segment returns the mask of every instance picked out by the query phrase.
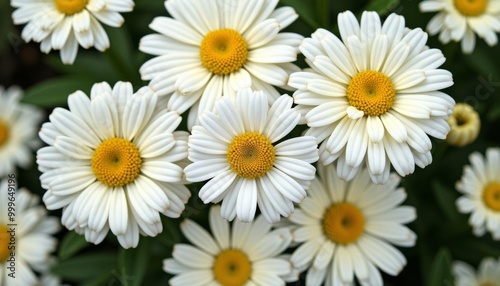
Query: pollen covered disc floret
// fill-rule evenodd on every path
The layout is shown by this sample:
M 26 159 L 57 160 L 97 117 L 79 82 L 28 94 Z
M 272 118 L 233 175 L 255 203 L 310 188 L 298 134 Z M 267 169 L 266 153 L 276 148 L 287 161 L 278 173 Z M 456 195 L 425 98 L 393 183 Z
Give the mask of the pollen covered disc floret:
M 9 128 L 5 122 L 0 121 L 0 147 L 5 144 L 8 141 L 9 137 Z
M 363 111 L 366 116 L 379 116 L 384 114 L 391 109 L 395 99 L 396 92 L 390 78 L 381 72 L 368 70 L 360 72 L 351 79 L 346 90 L 346 94 L 349 105 L 356 107 L 358 110 Z
M 222 285 L 244 285 L 250 278 L 252 269 L 250 260 L 246 254 L 240 250 L 231 248 L 222 251 L 216 256 L 213 267 L 213 271 L 215 279 Z
M 295 211 L 289 216 L 294 242 L 298 244 L 290 259 L 295 270 L 307 269 L 306 281 L 314 281 L 313 285 L 356 285 L 383 285 L 380 270 L 396 277 L 406 264 L 406 260 L 402 253 L 393 246 L 411 247 L 415 245 L 416 234 L 404 225 L 416 219 L 415 208 L 399 205 L 407 198 L 404 189 L 397 187 L 401 178 L 394 173 L 390 174 L 387 184 L 377 185 L 370 181 L 368 171 L 363 167 L 351 182 L 346 182 L 340 179 L 333 165 L 323 166 L 319 165 L 318 174 L 311 184 L 307 197 L 300 203 Z
M 209 212 L 210 233 L 189 218 L 181 223 L 181 232 L 191 244 L 175 244 L 172 254 L 172 258 L 168 258 L 163 261 L 163 271 L 175 275 L 168 282 L 171 286 L 202 285 L 239 286 L 248 285 L 285 285 L 285 281 L 290 283 L 298 280 L 298 272 L 293 272 L 289 259 L 280 254 L 289 246 L 292 239 L 290 230 L 286 228 L 271 229 L 271 225 L 261 216 L 251 223 L 244 223 L 237 220 L 230 224 L 229 222 L 220 216 L 220 206 L 212 206 Z
M 166 0 L 165 5 L 170 17 L 158 17 L 153 20 L 149 27 L 157 33 L 142 37 L 139 46 L 140 51 L 156 56 L 142 65 L 140 72 L 143 80 L 151 80 L 150 85 L 161 96 L 167 96 L 168 108 L 181 114 L 190 109 L 187 123 L 190 130 L 199 123 L 198 118 L 206 111 L 213 111 L 215 102 L 222 96 L 234 97 L 239 89 L 248 88 L 255 90 L 265 90 L 270 105 L 281 95 L 275 87 L 287 88 L 288 77 L 294 71 L 300 70 L 293 62 L 297 60 L 298 46 L 304 37 L 295 33 L 280 33 L 299 16 L 291 7 L 277 7 L 278 1 L 261 1 L 233 0 L 225 2 L 201 0 Z
M 470 213 L 469 224 L 473 227 L 473 231 L 476 236 L 480 236 L 485 235 L 486 231 L 490 232 L 494 240 L 500 240 L 500 148 L 487 148 L 485 157 L 478 152 L 474 152 L 469 156 L 470 164 L 464 167 L 463 175 L 456 185 L 457 190 L 464 195 L 457 199 L 456 203 L 460 212 L 465 213 Z
M 189 146 L 188 157 L 193 163 L 185 168 L 186 179 L 191 182 L 209 181 L 201 188 L 198 195 L 204 203 L 222 201 L 221 216 L 232 221 L 236 217 L 240 220 L 248 222 L 254 220 L 257 204 L 267 222 L 277 222 L 283 216 L 288 216 L 294 209 L 293 202 L 299 203 L 306 195 L 307 188 L 314 177 L 315 169 L 311 164 L 318 159 L 317 144 L 314 137 L 306 136 L 288 139 L 277 143 L 297 125 L 300 119 L 300 114 L 292 108 L 292 97 L 283 94 L 270 108 L 267 102 L 267 96 L 261 91 L 253 91 L 249 89 L 238 90 L 235 100 L 224 97 L 215 104 L 215 112 L 207 112 L 200 117 L 200 125 L 195 125 L 188 141 Z
M 187 158 L 187 132 L 175 131 L 182 118 L 175 112 L 157 109 L 157 95 L 148 87 L 141 88 L 134 94 L 130 83 L 119 82 L 112 88 L 106 83 L 98 83 L 92 87 L 90 99 L 80 90 L 68 96 L 69 110 L 56 108 L 50 116 L 50 122 L 43 124 L 39 137 L 49 145 L 37 151 L 37 162 L 40 170 L 42 187 L 48 189 L 43 198 L 48 210 L 63 208 L 62 223 L 69 229 L 85 235 L 87 241 L 97 244 L 101 242 L 109 231 L 116 235 L 120 244 L 125 248 L 136 247 L 139 240 L 139 234 L 155 236 L 162 231 L 160 213 L 170 217 L 179 217 L 190 195 L 188 189 L 182 184 L 183 170 L 179 164 Z
M 54 3 L 56 7 L 60 12 L 65 14 L 68 15 L 72 15 L 76 13 L 78 13 L 85 9 L 88 3 L 88 0 L 54 0 Z
M 231 169 L 241 177 L 251 179 L 259 178 L 267 173 L 273 166 L 275 158 L 275 152 L 274 147 L 267 137 L 257 132 L 248 132 L 235 136 L 229 145 L 227 157 L 227 160 Z
M 232 29 L 220 29 L 208 33 L 203 39 L 200 46 L 200 56 L 203 66 L 216 75 L 227 75 L 237 71 L 247 62 L 248 46 L 244 38 L 236 31 Z
M 441 51 L 426 47 L 427 34 L 418 28 L 412 30 L 406 29 L 404 17 L 392 13 L 382 24 L 377 12 L 364 12 L 359 22 L 349 10 L 338 15 L 340 39 L 329 31 L 319 29 L 303 41 L 299 48 L 312 69 L 293 73 L 288 84 L 298 90 L 292 95 L 309 128 L 305 134 L 316 137 L 320 145 L 320 164 L 336 163 L 339 178 L 349 181 L 354 177 L 360 168 L 367 167 L 372 181 L 380 184 L 387 181 L 392 166 L 401 177 L 413 173 L 416 165 L 423 168 L 432 162 L 430 136 L 444 140 L 450 129 L 447 120 L 453 109 L 455 102 L 450 96 L 437 90 L 451 86 L 453 82 L 451 72 L 438 68 L 446 61 Z
M 91 166 L 93 171 L 96 176 L 97 180 L 110 187 L 121 187 L 134 181 L 139 175 L 142 165 L 142 160 L 138 149 L 134 143 L 122 138 L 110 138 L 102 142 L 95 150 L 91 160 Z

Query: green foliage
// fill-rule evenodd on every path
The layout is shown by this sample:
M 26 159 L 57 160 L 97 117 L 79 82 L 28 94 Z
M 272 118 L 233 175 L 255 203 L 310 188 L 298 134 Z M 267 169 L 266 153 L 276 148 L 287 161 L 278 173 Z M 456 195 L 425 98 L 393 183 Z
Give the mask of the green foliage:
M 62 240 L 59 247 L 58 252 L 59 259 L 64 260 L 71 257 L 79 251 L 83 249 L 88 246 L 89 246 L 89 244 L 85 239 L 84 237 L 80 235 L 73 231 L 71 231 L 66 234 Z
M 429 281 L 427 285 L 432 286 L 438 286 L 447 285 L 451 286 L 454 285 L 454 279 L 451 272 L 451 255 L 447 249 L 444 248 L 439 250 L 439 251 L 434 258 L 430 271 Z
M 64 279 L 75 282 L 85 283 L 89 283 L 98 279 L 102 279 L 103 276 L 108 276 L 116 266 L 117 261 L 117 257 L 115 253 L 100 252 L 89 254 L 83 254 L 69 259 L 56 265 L 51 269 L 53 273 Z
M 65 106 L 67 103 L 67 97 L 72 93 L 78 90 L 88 93 L 95 81 L 92 79 L 82 77 L 76 76 L 63 76 L 47 80 L 31 88 L 26 91 L 22 102 L 35 105 L 42 107 L 48 107 Z

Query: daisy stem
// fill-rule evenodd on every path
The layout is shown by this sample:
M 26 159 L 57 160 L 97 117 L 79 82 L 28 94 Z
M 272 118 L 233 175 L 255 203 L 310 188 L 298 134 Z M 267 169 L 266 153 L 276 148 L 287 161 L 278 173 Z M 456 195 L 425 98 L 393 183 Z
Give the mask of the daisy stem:
M 325 27 L 329 27 L 330 25 L 330 9 L 329 0 L 317 0 L 317 5 L 316 5 L 318 17 L 321 26 Z

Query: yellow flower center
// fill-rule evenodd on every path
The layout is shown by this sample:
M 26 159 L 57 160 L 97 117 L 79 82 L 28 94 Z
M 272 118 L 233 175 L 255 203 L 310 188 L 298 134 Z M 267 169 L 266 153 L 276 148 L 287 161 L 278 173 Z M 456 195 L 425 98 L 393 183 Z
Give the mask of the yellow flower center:
M 3 262 L 8 258 L 10 254 L 10 250 L 8 248 L 8 244 L 10 240 L 10 234 L 6 231 L 8 231 L 8 228 L 4 225 L 0 225 L 0 262 Z
M 499 212 L 500 212 L 500 183 L 496 182 L 492 182 L 485 187 L 483 193 L 483 199 L 486 206 L 492 210 Z
M 208 33 L 201 42 L 200 51 L 200 55 L 202 63 L 210 72 L 219 75 L 227 75 L 240 69 L 244 65 L 247 60 L 248 48 L 246 42 L 240 33 L 232 29 L 220 29 Z
M 350 81 L 347 88 L 347 98 L 350 105 L 355 107 L 359 110 L 363 111 L 366 116 L 378 116 L 383 114 L 391 108 L 394 102 L 396 93 L 392 82 L 389 77 L 382 73 L 377 71 L 362 71 L 353 77 Z
M 331 240 L 336 243 L 346 245 L 355 242 L 361 236 L 364 231 L 365 222 L 363 214 L 359 208 L 347 202 L 341 202 L 333 205 L 325 211 L 322 222 L 324 234 Z
M 141 170 L 142 162 L 138 148 L 133 143 L 121 138 L 111 138 L 102 142 L 96 149 L 91 160 L 91 167 L 98 180 L 108 186 L 113 187 L 120 187 L 128 184 L 134 181 L 138 176 Z
M 9 129 L 7 125 L 1 121 L 0 122 L 0 147 L 3 145 L 8 141 L 9 137 Z
M 231 169 L 241 177 L 252 179 L 260 177 L 268 172 L 273 166 L 275 155 L 274 147 L 267 137 L 257 132 L 246 132 L 235 137 L 228 147 L 227 160 Z
M 72 15 L 81 12 L 87 6 L 88 2 L 88 0 L 54 0 L 55 5 L 58 10 L 62 13 L 66 14 L 67 15 Z
M 239 250 L 235 249 L 228 249 L 221 252 L 215 259 L 213 267 L 213 272 L 216 280 L 223 286 L 240 286 L 246 284 L 250 277 L 252 269 L 251 263 L 246 254 Z
M 484 282 L 479 285 L 480 286 L 499 286 L 497 284 L 489 282 Z
M 457 10 L 462 14 L 466 16 L 478 16 L 484 13 L 486 9 L 488 2 L 488 0 L 455 0 L 454 3 Z

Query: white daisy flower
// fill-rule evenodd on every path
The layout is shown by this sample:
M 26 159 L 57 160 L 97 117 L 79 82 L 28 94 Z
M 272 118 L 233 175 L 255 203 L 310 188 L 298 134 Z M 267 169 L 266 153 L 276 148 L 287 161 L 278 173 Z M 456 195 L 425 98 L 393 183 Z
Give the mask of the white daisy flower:
M 113 89 L 105 82 L 93 85 L 90 99 L 81 90 L 71 94 L 68 99 L 69 110 L 57 107 L 50 116 L 50 122 L 43 124 L 39 135 L 49 146 L 38 150 L 37 157 L 42 187 L 48 189 L 43 198 L 47 208 L 51 210 L 63 208 L 62 223 L 69 229 L 84 234 L 87 241 L 97 244 L 101 242 L 110 229 L 124 248 L 137 247 L 140 233 L 147 236 L 155 236 L 162 231 L 160 213 L 170 217 L 179 217 L 190 195 L 189 191 L 182 183 L 183 169 L 176 162 L 187 158 L 187 132 L 174 132 L 182 119 L 176 112 L 156 111 L 157 97 L 150 88 L 144 87 L 134 94 L 131 83 L 118 82 Z
M 466 263 L 461 261 L 455 261 L 452 266 L 453 274 L 455 277 L 455 286 L 500 286 L 500 259 L 496 260 L 490 257 L 483 259 L 480 264 L 477 274 L 473 267 Z
M 498 39 L 496 33 L 500 31 L 500 0 L 426 0 L 419 4 L 420 11 L 425 12 L 440 12 L 432 18 L 426 28 L 430 35 L 435 35 L 439 33 L 439 39 L 444 45 L 452 40 L 457 42 L 461 41 L 461 46 L 463 53 L 472 53 L 475 46 L 475 34 L 486 41 L 489 46 L 493 46 L 497 44 Z
M 168 283 L 173 286 L 183 286 L 188 285 L 192 286 L 243 285 L 285 285 L 284 277 L 290 274 L 291 269 L 289 260 L 279 256 L 289 245 L 291 241 L 291 235 L 288 229 L 279 229 L 271 230 L 271 225 L 264 220 L 261 216 L 251 223 L 244 223 L 236 220 L 230 229 L 229 223 L 220 216 L 219 206 L 214 206 L 210 209 L 209 220 L 210 226 L 213 236 L 196 223 L 188 219 L 181 224 L 181 230 L 184 235 L 194 246 L 186 244 L 175 244 L 172 254 L 173 258 L 165 259 L 163 263 L 164 271 L 175 275 Z
M 290 216 L 289 220 L 298 226 L 292 233 L 295 242 L 302 243 L 291 256 L 292 266 L 299 269 L 307 265 L 306 286 L 320 285 L 323 281 L 327 285 L 353 285 L 355 276 L 361 285 L 384 285 L 379 269 L 388 274 L 395 276 L 402 270 L 406 263 L 405 257 L 392 244 L 404 247 L 411 247 L 415 245 L 416 234 L 404 225 L 416 219 L 415 208 L 407 206 L 400 206 L 407 196 L 403 188 L 396 189 L 400 181 L 400 177 L 393 173 L 389 177 L 388 182 L 383 185 L 372 184 L 367 170 L 363 168 L 351 182 L 346 182 L 338 178 L 334 165 L 318 167 L 319 176 L 312 183 L 309 190 L 309 195 Z
M 43 115 L 41 111 L 31 106 L 19 103 L 23 91 L 17 87 L 11 87 L 6 90 L 0 85 L 0 178 L 4 178 L 7 174 L 15 172 L 16 166 L 27 168 L 33 160 L 32 150 L 38 148 L 41 142 L 37 137 L 37 132 Z
M 292 108 L 292 97 L 283 94 L 269 109 L 266 95 L 262 91 L 253 92 L 247 89 L 238 91 L 234 102 L 228 97 L 221 98 L 215 105 L 216 112 L 205 112 L 200 118 L 201 125 L 194 126 L 188 141 L 189 149 L 189 158 L 193 163 L 185 168 L 186 179 L 191 182 L 199 182 L 209 180 L 199 191 L 199 196 L 205 204 L 210 202 L 217 203 L 222 200 L 221 216 L 232 221 L 237 216 L 239 220 L 248 222 L 253 220 L 257 205 L 268 222 L 278 222 L 281 215 L 286 217 L 294 210 L 293 202 L 300 203 L 306 196 L 306 190 L 315 174 L 315 169 L 311 164 L 319 158 L 315 137 L 307 136 L 292 138 L 275 144 L 295 128 L 301 115 Z
M 486 151 L 486 158 L 477 152 L 472 153 L 469 157 L 471 164 L 465 166 L 461 180 L 457 182 L 456 189 L 463 194 L 456 202 L 458 208 L 461 213 L 471 213 L 469 220 L 469 224 L 473 227 L 473 231 L 476 236 L 481 236 L 485 234 L 486 230 L 490 232 L 495 240 L 500 240 L 500 148 L 488 148 Z
M 363 12 L 360 24 L 351 12 L 339 13 L 338 20 L 342 41 L 330 32 L 323 29 L 318 30 L 302 42 L 300 49 L 312 69 L 291 74 L 289 85 L 298 89 L 293 96 L 310 129 L 305 134 L 316 136 L 320 145 L 320 161 L 325 165 L 335 161 L 339 177 L 345 180 L 351 180 L 360 168 L 366 165 L 374 182 L 383 183 L 387 181 L 391 165 L 402 176 L 413 173 L 416 165 L 422 168 L 431 163 L 432 157 L 430 152 L 432 145 L 428 135 L 444 140 L 450 128 L 446 120 L 453 110 L 454 100 L 448 95 L 437 90 L 451 86 L 453 82 L 451 72 L 437 68 L 446 61 L 440 50 L 426 48 L 427 34 L 420 29 L 405 29 L 405 19 L 392 13 L 382 25 L 378 14 L 374 12 Z
M 94 46 L 98 51 L 105 51 L 109 46 L 109 39 L 100 22 L 113 27 L 120 27 L 125 20 L 118 12 L 129 12 L 133 10 L 134 4 L 133 0 L 11 0 L 11 6 L 17 8 L 12 15 L 14 24 L 26 24 L 22 32 L 22 38 L 27 42 L 32 40 L 41 43 L 40 47 L 42 52 L 49 53 L 51 49 L 60 50 L 61 61 L 65 64 L 72 64 L 76 57 L 79 45 L 86 49 Z
M 31 286 L 40 285 L 41 278 L 35 272 L 42 274 L 48 271 L 48 266 L 51 259 L 50 253 L 56 250 L 57 243 L 57 239 L 51 235 L 59 231 L 60 225 L 56 217 L 47 217 L 47 211 L 43 206 L 39 205 L 39 198 L 23 188 L 17 189 L 15 181 L 15 177 L 12 175 L 0 182 L 0 232 L 0 285 L 24 285 Z M 9 211 L 15 213 L 15 216 L 8 216 Z M 8 199 L 12 197 L 16 198 L 14 202 Z
M 146 35 L 140 42 L 139 50 L 155 56 L 141 67 L 140 72 L 144 80 L 151 80 L 150 85 L 160 95 L 166 95 L 169 99 L 168 108 L 182 113 L 191 107 L 188 119 L 188 129 L 198 123 L 197 118 L 206 110 L 212 111 L 216 100 L 223 95 L 234 95 L 238 89 L 247 88 L 266 91 L 270 105 L 281 95 L 273 86 L 285 88 L 290 72 L 301 70 L 292 63 L 297 59 L 298 46 L 304 37 L 295 33 L 280 33 L 280 31 L 290 25 L 298 16 L 292 7 L 275 8 L 279 1 L 275 0 L 249 1 L 245 0 L 166 0 L 165 6 L 171 17 L 156 17 L 149 27 L 160 34 Z

